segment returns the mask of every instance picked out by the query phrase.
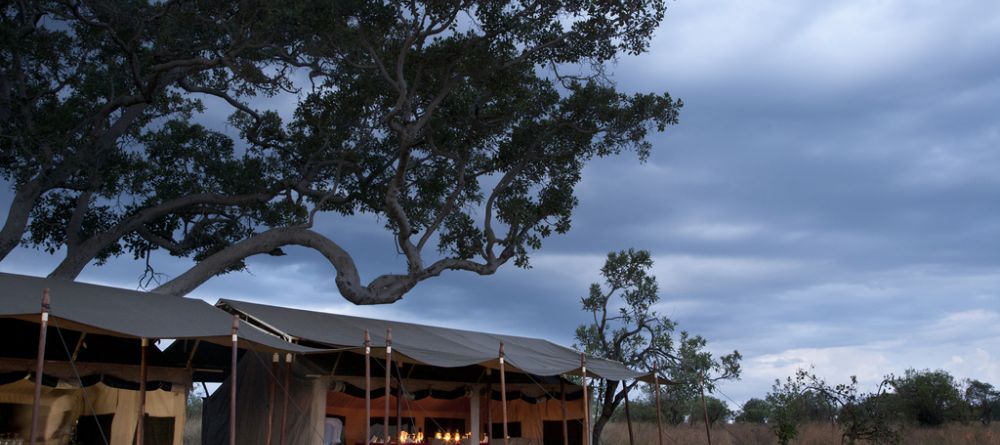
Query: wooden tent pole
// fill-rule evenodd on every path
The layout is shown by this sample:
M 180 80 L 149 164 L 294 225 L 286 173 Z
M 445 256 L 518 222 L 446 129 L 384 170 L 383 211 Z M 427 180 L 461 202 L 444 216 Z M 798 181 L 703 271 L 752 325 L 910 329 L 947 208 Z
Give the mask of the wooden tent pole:
M 265 445 L 271 445 L 273 437 L 274 410 L 276 399 L 276 382 L 279 365 L 280 356 L 276 352 L 272 354 L 271 373 L 271 377 L 269 381 L 268 412 L 267 417 L 266 436 Z
M 580 353 L 581 363 L 581 367 L 583 386 L 584 432 L 584 436 L 583 445 L 590 445 L 591 441 L 590 426 L 590 420 L 589 393 L 589 388 L 587 380 L 586 361 L 586 357 L 584 353 Z
M 487 385 L 486 397 L 487 403 L 486 407 L 487 409 L 487 427 L 488 441 L 492 441 L 493 437 L 493 428 L 492 405 L 492 382 L 488 382 Z M 488 375 L 491 370 L 487 369 Z
M 635 445 L 632 421 L 630 414 L 630 404 L 628 395 L 630 390 L 623 380 L 624 388 L 624 406 L 625 414 L 629 437 L 629 445 Z
M 35 381 L 31 422 L 29 441 L 31 445 L 35 445 L 36 443 L 38 432 L 37 428 L 40 415 L 41 393 L 41 389 L 43 374 L 46 339 L 50 308 L 50 292 L 48 288 L 44 288 L 42 292 L 40 319 L 40 327 L 36 367 Z
M 658 439 L 658 444 L 663 445 L 663 438 L 661 414 L 660 393 L 661 388 L 659 383 L 657 365 L 655 361 L 653 365 L 654 385 L 654 393 L 657 423 Z
M 145 410 L 147 390 L 146 386 L 147 376 L 147 363 L 148 339 L 143 337 L 141 340 L 140 365 L 139 390 L 139 399 L 138 418 L 135 441 L 136 445 L 143 445 L 144 439 L 144 426 Z
M 285 443 L 286 426 L 289 400 L 290 396 L 290 379 L 291 371 L 292 353 L 286 353 L 285 358 L 284 374 L 283 378 L 284 380 L 283 403 L 279 434 L 279 444 L 284 445 Z
M 383 419 L 384 423 L 383 430 L 385 443 L 389 443 L 390 439 L 389 428 L 390 404 L 391 386 L 391 375 L 390 371 L 392 362 L 392 349 L 391 345 L 392 341 L 391 334 L 391 328 L 388 328 L 386 332 L 386 347 L 385 376 L 384 399 L 384 414 Z
M 563 445 L 569 445 L 568 430 L 568 416 L 566 402 L 566 391 L 564 378 L 560 377 L 560 391 L 561 401 L 562 421 L 562 425 Z
M 365 329 L 364 334 L 365 368 L 365 439 L 364 443 L 367 445 L 370 444 L 371 438 L 371 365 L 370 361 L 371 347 L 371 339 L 368 329 Z
M 701 401 L 703 406 L 703 410 L 706 432 L 708 445 L 712 445 L 711 434 L 709 424 L 709 419 L 707 410 L 707 406 L 704 393 L 704 372 L 700 376 Z
M 400 438 L 401 426 L 402 428 L 401 421 L 402 401 L 403 389 L 402 391 L 403 386 L 399 376 L 397 379 L 397 384 L 396 407 L 396 438 Z M 398 363 L 397 365 L 397 371 L 398 369 Z
M 509 436 L 508 427 L 507 404 L 505 374 L 505 362 L 504 345 L 501 341 L 499 351 L 499 366 L 500 370 L 501 392 L 502 410 L 503 432 L 503 444 L 507 445 Z
M 231 377 L 229 423 L 229 445 L 236 445 L 236 437 L 237 383 L 238 341 L 239 320 L 238 316 L 234 315 L 231 330 Z

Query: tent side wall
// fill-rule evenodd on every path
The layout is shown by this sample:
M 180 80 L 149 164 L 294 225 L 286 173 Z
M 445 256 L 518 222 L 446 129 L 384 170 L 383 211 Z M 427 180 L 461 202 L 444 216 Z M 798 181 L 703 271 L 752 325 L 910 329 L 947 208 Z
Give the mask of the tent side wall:
M 70 442 L 79 418 L 90 416 L 114 415 L 110 431 L 103 431 L 112 444 L 131 444 L 135 435 L 138 420 L 139 398 L 138 391 L 114 388 L 101 383 L 81 388 L 61 383 L 57 388 L 43 387 L 42 391 L 40 428 L 45 444 L 64 444 Z M 173 418 L 172 444 L 182 445 L 186 408 L 186 387 L 170 391 L 157 390 L 147 392 L 146 413 L 153 418 Z M 34 383 L 26 379 L 0 386 L 0 403 L 10 404 L 20 407 L 12 424 L 18 431 L 11 431 L 26 439 L 29 435 L 31 406 L 33 402 Z
M 266 444 L 269 404 L 274 403 L 272 423 L 273 444 L 279 442 L 284 397 L 288 393 L 287 416 L 284 430 L 285 444 L 322 445 L 325 395 L 329 381 L 327 377 L 317 375 L 298 358 L 292 363 L 292 373 L 287 390 L 284 386 L 284 363 L 280 364 L 278 374 L 272 375 L 270 354 L 247 351 L 239 361 L 237 372 L 236 442 L 242 445 L 253 445 Z M 202 424 L 202 445 L 229 445 L 229 424 L 231 379 L 227 378 L 204 402 Z M 275 384 L 275 401 L 269 400 L 269 387 L 273 380 Z

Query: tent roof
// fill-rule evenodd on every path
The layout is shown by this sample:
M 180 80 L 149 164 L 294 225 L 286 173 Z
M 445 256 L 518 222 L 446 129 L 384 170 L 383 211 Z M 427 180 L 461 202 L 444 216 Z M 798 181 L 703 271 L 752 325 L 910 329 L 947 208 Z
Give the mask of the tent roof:
M 538 376 L 581 375 L 580 352 L 540 339 L 478 332 L 302 310 L 233 300 L 223 299 L 216 305 L 245 316 L 249 319 L 297 338 L 334 347 L 363 347 L 364 329 L 369 330 L 373 345 L 385 345 L 385 330 L 392 329 L 394 351 L 420 363 L 449 368 L 473 365 L 491 365 L 497 362 L 500 342 L 504 344 L 506 362 L 524 372 Z M 612 380 L 622 380 L 648 377 L 648 373 L 634 371 L 617 362 L 595 358 L 587 358 L 587 374 Z
M 135 338 L 198 339 L 228 345 L 231 341 L 232 316 L 201 300 L 163 295 L 56 279 L 0 273 L 0 318 L 15 318 L 37 322 L 40 311 L 42 290 L 50 289 L 50 324 L 83 332 Z M 264 351 L 306 353 L 324 351 L 289 343 L 246 323 L 241 323 L 239 333 L 240 347 Z

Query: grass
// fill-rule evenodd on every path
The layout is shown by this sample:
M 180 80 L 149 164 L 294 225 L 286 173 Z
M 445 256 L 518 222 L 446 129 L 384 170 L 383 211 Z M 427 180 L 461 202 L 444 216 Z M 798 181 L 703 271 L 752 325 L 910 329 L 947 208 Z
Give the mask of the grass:
M 977 423 L 963 424 L 954 423 L 937 428 L 908 427 L 904 429 L 902 443 L 908 445 L 938 445 L 993 444 L 1000 445 L 1000 424 L 985 426 Z M 717 425 L 711 431 L 713 445 L 769 445 L 778 443 L 766 426 L 741 424 Z M 801 427 L 799 437 L 790 443 L 797 445 L 824 445 L 841 443 L 841 433 L 837 427 L 829 424 L 809 424 Z M 664 445 L 707 444 L 706 432 L 702 423 L 692 425 L 664 426 Z M 626 423 L 609 423 L 605 429 L 601 445 L 629 445 Z M 655 423 L 634 423 L 635 445 L 657 445 Z

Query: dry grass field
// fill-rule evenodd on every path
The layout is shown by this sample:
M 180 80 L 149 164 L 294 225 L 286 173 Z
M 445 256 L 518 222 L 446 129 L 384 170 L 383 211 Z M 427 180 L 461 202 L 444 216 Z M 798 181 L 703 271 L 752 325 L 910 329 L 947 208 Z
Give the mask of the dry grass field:
M 904 430 L 902 444 L 909 445 L 1000 445 L 1000 424 L 995 424 L 988 427 L 977 424 L 952 424 L 939 428 L 922 428 L 912 427 Z M 718 425 L 712 429 L 712 445 L 769 445 L 778 443 L 766 426 L 738 424 L 738 425 Z M 840 430 L 830 424 L 811 424 L 802 427 L 799 438 L 790 443 L 797 445 L 814 445 L 841 444 Z M 663 444 L 668 445 L 706 444 L 706 433 L 702 424 L 665 427 Z M 628 445 L 628 433 L 625 423 L 612 423 L 605 428 L 603 445 Z M 634 423 L 635 445 L 657 445 L 655 424 L 644 423 Z

